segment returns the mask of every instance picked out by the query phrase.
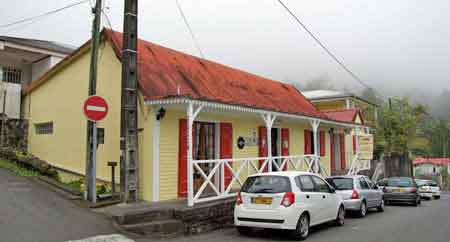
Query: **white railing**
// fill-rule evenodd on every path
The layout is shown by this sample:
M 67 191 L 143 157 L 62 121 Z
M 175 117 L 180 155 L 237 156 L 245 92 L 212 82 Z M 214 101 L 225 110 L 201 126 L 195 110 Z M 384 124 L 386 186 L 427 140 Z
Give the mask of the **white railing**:
M 193 194 L 188 195 L 188 204 L 191 206 L 197 203 L 216 200 L 234 196 L 243 184 L 249 175 L 271 171 L 308 171 L 317 173 L 321 170 L 320 157 L 313 155 L 301 155 L 299 156 L 288 156 L 266 157 L 231 159 L 197 160 L 192 160 L 193 172 L 200 176 L 203 180 L 202 184 L 198 187 L 194 187 L 194 178 L 192 183 L 187 185 L 192 187 Z M 208 167 L 207 171 L 201 168 L 202 165 Z M 193 173 L 188 175 L 194 176 Z M 206 190 L 210 188 L 208 192 Z M 231 177 L 226 177 L 226 175 Z
M 352 161 L 351 166 L 347 174 L 348 175 L 356 175 L 361 171 L 366 170 L 370 170 L 371 166 L 370 160 L 362 160 L 358 157 L 360 157 L 360 153 L 356 153 L 353 158 Z

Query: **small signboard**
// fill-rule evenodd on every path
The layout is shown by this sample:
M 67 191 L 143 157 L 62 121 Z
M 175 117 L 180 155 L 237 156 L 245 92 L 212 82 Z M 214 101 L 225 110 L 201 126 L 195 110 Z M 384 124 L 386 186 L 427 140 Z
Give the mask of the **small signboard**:
M 83 107 L 83 111 L 88 120 L 95 121 L 93 122 L 99 121 L 105 118 L 108 112 L 108 105 L 105 99 L 99 96 L 89 96 L 84 103 Z
M 361 160 L 372 160 L 373 158 L 374 144 L 373 135 L 369 134 L 367 135 L 359 135 L 357 136 L 359 148 L 360 155 L 359 158 Z

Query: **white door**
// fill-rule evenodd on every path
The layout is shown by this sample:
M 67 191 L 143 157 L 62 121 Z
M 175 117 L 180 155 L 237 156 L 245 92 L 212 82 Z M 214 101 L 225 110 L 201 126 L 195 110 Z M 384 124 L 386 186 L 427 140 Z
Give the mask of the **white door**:
M 331 220 L 335 218 L 337 214 L 337 210 L 336 201 L 337 198 L 335 193 L 331 193 L 331 190 L 327 183 L 321 178 L 317 176 L 312 176 L 313 181 L 315 184 L 315 189 L 320 195 L 320 201 L 322 209 L 321 214 L 321 220 L 322 222 Z
M 302 192 L 300 196 L 299 202 L 304 202 L 304 209 L 310 212 L 310 225 L 314 225 L 321 222 L 322 205 L 321 200 L 321 195 L 315 191 L 315 186 L 311 178 L 311 176 L 307 175 L 302 175 L 296 178 L 296 182 Z

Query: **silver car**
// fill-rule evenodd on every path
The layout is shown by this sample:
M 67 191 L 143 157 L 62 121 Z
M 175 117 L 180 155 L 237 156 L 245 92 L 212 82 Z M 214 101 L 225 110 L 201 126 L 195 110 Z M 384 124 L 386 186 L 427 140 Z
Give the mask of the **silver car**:
M 344 202 L 343 201 L 344 206 L 347 211 L 357 212 L 360 217 L 364 217 L 366 214 L 368 209 L 372 208 L 376 208 L 379 212 L 383 212 L 384 208 L 383 191 L 376 186 L 368 177 L 361 175 L 357 175 L 355 176 L 333 176 L 326 179 L 326 181 L 336 189 L 336 193 L 340 195 Z

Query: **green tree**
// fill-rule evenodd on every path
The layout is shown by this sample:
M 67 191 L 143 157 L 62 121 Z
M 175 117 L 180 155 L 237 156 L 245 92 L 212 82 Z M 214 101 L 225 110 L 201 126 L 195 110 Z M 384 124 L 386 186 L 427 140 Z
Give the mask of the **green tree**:
M 394 98 L 389 102 L 384 104 L 381 108 L 379 119 L 379 126 L 375 134 L 375 137 L 377 141 L 377 149 L 382 149 L 382 152 L 388 153 L 393 152 L 404 154 L 409 153 L 411 142 L 416 136 L 419 125 L 426 116 L 427 112 L 427 107 L 420 104 L 415 105 L 410 103 L 407 98 Z

